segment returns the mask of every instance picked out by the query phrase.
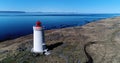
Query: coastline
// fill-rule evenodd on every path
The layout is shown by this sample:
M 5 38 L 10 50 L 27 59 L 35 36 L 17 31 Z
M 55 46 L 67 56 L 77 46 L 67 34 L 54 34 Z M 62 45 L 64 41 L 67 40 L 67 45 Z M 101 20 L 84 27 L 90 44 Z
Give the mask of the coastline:
M 104 19 L 94 22 L 89 23 L 83 26 L 70 27 L 66 28 L 59 29 L 47 30 L 45 32 L 45 39 L 46 43 L 48 46 L 49 47 L 59 43 L 61 43 L 62 44 L 56 47 L 51 48 L 51 55 L 47 57 L 44 57 L 44 55 L 41 59 L 39 56 L 39 60 L 37 60 L 38 62 L 41 61 L 41 63 L 46 62 L 44 61 L 54 63 L 56 62 L 61 63 L 75 63 L 79 62 L 82 63 L 87 62 L 89 63 L 92 57 L 93 62 L 90 63 L 108 63 L 110 62 L 115 63 L 119 63 L 120 57 L 119 59 L 120 49 L 120 39 L 119 41 L 120 33 L 120 17 L 113 17 L 115 18 L 110 18 Z M 8 54 L 13 55 L 13 54 L 17 55 L 17 52 L 19 48 L 21 48 L 25 51 L 29 51 L 32 47 L 32 34 L 29 35 L 20 37 L 16 39 L 10 40 L 5 41 L 0 43 L 0 57 L 1 61 L 2 59 L 7 57 L 6 54 Z M 32 56 L 26 55 L 24 55 L 30 57 Z M 22 60 L 24 61 L 26 58 Z M 22 58 L 20 57 L 21 58 L 16 58 L 18 59 Z M 88 43 L 92 43 L 93 44 L 91 44 Z M 87 54 L 85 53 L 86 51 L 87 53 Z M 89 55 L 91 57 L 88 57 Z M 54 60 L 49 60 L 52 59 Z M 88 56 L 87 55 L 88 53 Z

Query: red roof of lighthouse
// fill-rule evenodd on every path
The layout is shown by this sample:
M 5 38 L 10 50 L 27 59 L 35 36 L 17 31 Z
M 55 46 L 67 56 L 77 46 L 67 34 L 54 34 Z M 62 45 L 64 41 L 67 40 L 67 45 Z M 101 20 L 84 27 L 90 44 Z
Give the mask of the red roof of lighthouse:
M 39 21 L 36 22 L 36 27 L 41 27 L 41 22 Z

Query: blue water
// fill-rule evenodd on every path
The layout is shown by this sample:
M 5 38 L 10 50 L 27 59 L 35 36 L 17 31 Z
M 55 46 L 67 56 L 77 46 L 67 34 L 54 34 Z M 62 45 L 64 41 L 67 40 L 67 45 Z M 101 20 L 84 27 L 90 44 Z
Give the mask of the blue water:
M 31 34 L 33 30 L 32 28 L 35 24 L 35 22 L 39 20 L 41 21 L 43 26 L 44 26 L 45 30 L 51 29 L 62 28 L 76 26 L 81 26 L 86 24 L 92 22 L 102 19 L 113 17 L 118 16 L 120 16 L 119 14 L 79 14 L 75 15 L 77 14 L 71 15 L 55 15 L 57 14 L 53 15 L 47 15 L 41 14 L 43 15 L 36 13 L 38 14 L 27 13 L 29 14 L 25 13 L 17 13 L 19 14 L 15 13 L 0 13 L 0 40 L 3 40 L 16 38 L 24 35 Z

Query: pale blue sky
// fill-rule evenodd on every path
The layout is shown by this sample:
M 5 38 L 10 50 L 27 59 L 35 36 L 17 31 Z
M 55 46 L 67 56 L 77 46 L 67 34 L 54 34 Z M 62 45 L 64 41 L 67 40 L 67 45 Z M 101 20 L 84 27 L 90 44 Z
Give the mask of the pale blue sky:
M 20 11 L 35 12 L 72 12 L 87 13 L 120 13 L 120 0 L 0 0 L 0 11 L 10 11 L 8 10 L 13 11 Z

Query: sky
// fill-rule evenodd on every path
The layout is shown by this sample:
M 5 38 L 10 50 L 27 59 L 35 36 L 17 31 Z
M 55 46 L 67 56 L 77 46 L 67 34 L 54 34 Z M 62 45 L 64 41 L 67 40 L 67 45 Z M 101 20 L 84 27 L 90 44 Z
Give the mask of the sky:
M 0 11 L 19 11 L 34 12 L 70 12 L 85 13 L 120 13 L 120 0 L 0 0 Z

